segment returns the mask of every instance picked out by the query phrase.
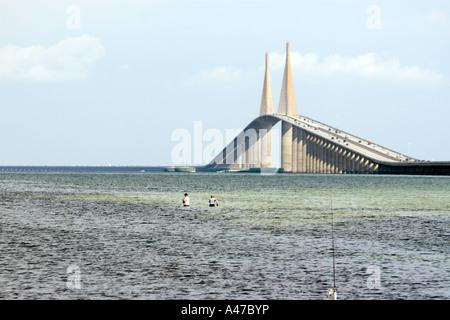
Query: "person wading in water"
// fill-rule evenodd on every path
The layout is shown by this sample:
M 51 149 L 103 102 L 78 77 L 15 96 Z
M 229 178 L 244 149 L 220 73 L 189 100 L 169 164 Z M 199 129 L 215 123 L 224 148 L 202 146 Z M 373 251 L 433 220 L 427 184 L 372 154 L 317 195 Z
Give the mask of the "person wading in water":
M 209 206 L 211 207 L 215 207 L 216 205 L 219 206 L 219 203 L 217 199 L 216 200 L 212 194 L 211 197 L 209 200 Z
M 185 192 L 185 198 L 183 200 L 183 206 L 185 207 L 189 207 L 190 203 L 190 199 L 187 192 L 186 194 Z

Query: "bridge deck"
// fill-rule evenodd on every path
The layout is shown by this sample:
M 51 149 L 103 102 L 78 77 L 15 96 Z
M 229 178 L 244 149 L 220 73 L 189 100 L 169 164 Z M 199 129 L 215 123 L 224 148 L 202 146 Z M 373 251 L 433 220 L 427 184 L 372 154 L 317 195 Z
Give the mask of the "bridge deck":
M 301 139 L 309 139 L 309 145 L 303 152 L 303 156 L 292 154 L 292 157 L 298 157 L 297 168 L 291 169 L 295 172 L 316 173 L 369 173 L 392 174 L 425 174 L 450 175 L 450 162 L 441 162 L 437 163 L 419 160 L 407 156 L 369 141 L 314 120 L 310 118 L 302 116 L 297 117 L 280 114 L 266 114 L 255 119 L 240 133 L 207 165 L 198 170 L 220 169 L 225 168 L 241 170 L 263 167 L 262 163 L 250 163 L 247 151 L 261 152 L 261 140 L 255 145 L 251 145 L 249 141 L 245 142 L 247 133 L 253 130 L 253 132 L 263 129 L 270 129 L 277 123 L 281 121 L 290 124 L 300 130 L 313 139 L 304 137 Z M 322 140 L 331 143 L 326 145 L 319 142 Z M 336 146 L 331 149 L 330 145 Z M 330 152 L 335 152 L 334 156 Z M 302 162 L 302 168 L 299 167 Z
M 291 116 L 278 114 L 274 114 L 273 116 L 297 126 L 309 132 L 343 147 L 347 148 L 351 150 L 375 161 L 386 162 L 413 162 L 417 160 L 369 141 L 327 125 L 304 116 L 299 116 L 298 118 Z

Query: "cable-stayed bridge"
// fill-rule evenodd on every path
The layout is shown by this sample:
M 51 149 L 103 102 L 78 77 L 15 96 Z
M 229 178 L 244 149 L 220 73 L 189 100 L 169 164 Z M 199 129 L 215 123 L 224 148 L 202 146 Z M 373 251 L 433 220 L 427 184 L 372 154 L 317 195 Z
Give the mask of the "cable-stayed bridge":
M 393 174 L 427 174 L 450 175 L 450 162 L 432 162 L 415 159 L 338 129 L 304 116 L 298 114 L 290 62 L 289 43 L 286 45 L 286 60 L 278 111 L 275 112 L 269 69 L 268 53 L 266 56 L 266 65 L 260 111 L 260 116 L 255 119 L 216 156 L 208 165 L 204 166 L 201 170 L 249 170 L 255 171 L 267 169 L 272 167 L 272 135 L 273 127 L 281 121 L 281 168 L 283 172 L 304 173 L 370 173 Z

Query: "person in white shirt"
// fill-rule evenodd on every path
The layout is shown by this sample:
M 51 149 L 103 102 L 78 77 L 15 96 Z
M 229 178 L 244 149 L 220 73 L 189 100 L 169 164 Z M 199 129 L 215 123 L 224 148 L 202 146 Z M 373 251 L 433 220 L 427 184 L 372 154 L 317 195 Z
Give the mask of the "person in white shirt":
M 187 192 L 186 194 L 185 192 L 185 198 L 183 200 L 183 205 L 184 207 L 188 207 L 190 204 L 190 199 Z
M 215 196 L 211 195 L 211 198 L 209 200 L 209 206 L 211 207 L 215 207 L 216 205 L 219 206 L 218 200 L 213 197 Z

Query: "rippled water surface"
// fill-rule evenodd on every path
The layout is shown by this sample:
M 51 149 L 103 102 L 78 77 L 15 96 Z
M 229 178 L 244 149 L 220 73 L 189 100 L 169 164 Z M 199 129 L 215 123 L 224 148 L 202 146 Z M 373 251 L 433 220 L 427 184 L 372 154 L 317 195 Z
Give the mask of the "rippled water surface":
M 179 173 L 0 173 L 0 298 L 5 299 L 324 299 L 333 285 L 332 224 L 334 228 L 335 246 L 336 285 L 339 299 L 450 299 L 449 239 L 450 201 L 450 178 L 444 177 L 381 176 L 377 175 L 323 175 L 281 174 L 265 176 L 257 174 Z M 180 207 L 184 192 L 190 192 L 191 208 Z M 220 201 L 218 208 L 206 207 L 211 193 Z

